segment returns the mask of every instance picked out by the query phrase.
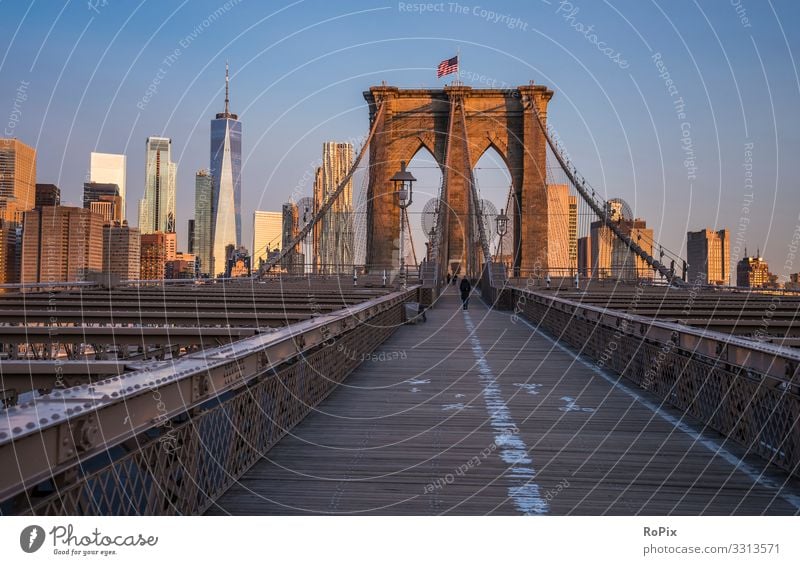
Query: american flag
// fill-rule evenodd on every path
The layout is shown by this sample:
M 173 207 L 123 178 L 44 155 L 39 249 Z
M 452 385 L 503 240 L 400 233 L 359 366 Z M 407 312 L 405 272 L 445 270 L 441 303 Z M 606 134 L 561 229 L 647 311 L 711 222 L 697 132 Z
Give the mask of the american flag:
M 458 72 L 458 56 L 442 61 L 438 66 L 437 71 L 437 78 L 441 78 L 441 77 L 449 74 Z

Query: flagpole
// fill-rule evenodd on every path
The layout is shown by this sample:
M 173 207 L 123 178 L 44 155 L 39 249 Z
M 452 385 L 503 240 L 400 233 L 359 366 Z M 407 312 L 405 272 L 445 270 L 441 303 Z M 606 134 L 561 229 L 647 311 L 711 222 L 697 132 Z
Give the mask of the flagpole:
M 462 84 L 460 78 L 461 68 L 460 51 L 460 47 L 461 46 L 457 47 L 457 55 L 456 59 L 457 63 L 457 82 L 458 86 L 462 86 Z

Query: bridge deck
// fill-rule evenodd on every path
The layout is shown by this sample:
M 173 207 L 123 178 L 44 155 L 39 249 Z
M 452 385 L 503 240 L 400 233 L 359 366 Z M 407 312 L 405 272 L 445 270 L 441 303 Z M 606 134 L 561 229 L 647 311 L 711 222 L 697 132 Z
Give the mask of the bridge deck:
M 427 324 L 404 326 L 218 501 L 209 514 L 258 514 L 539 514 L 797 514 L 800 501 L 798 481 L 764 468 L 765 463 L 714 433 L 702 432 L 696 422 L 686 420 L 645 393 L 621 383 L 561 347 L 520 320 L 514 323 L 509 313 L 490 311 L 475 297 L 468 313 L 463 313 L 451 288 L 428 314 Z

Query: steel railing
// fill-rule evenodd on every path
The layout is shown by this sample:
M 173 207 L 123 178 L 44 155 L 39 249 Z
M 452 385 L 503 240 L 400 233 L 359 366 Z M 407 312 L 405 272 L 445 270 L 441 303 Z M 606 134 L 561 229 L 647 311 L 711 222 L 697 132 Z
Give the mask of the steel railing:
M 777 466 L 797 476 L 800 472 L 800 351 L 718 332 L 710 331 L 576 302 L 542 291 L 507 286 L 494 288 L 490 298 L 529 320 L 557 339 L 570 345 L 602 366 L 624 376 L 632 382 L 733 440 Z
M 7 462 L 0 469 L 0 513 L 89 514 L 186 514 L 202 512 L 360 363 L 361 357 L 382 343 L 404 319 L 404 303 L 417 297 L 417 286 L 274 331 L 169 361 L 148 364 L 139 370 L 77 387 L 55 391 L 34 401 L 4 410 L 0 419 L 0 460 Z

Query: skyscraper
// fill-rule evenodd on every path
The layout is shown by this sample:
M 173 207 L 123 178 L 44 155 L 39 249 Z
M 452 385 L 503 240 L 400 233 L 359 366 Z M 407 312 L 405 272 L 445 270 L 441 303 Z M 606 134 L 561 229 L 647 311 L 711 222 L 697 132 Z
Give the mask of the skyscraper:
M 122 208 L 119 214 L 122 220 L 126 219 L 126 155 L 91 152 L 90 155 L 90 167 L 89 180 L 91 183 L 114 184 L 118 186 L 118 194 L 121 198 Z
M 645 278 L 653 278 L 654 272 L 647 262 L 635 253 L 619 238 L 612 236 L 613 240 L 612 251 L 612 276 L 617 279 L 624 280 L 635 280 Z M 653 250 L 653 228 L 647 228 L 645 220 L 640 219 L 626 220 L 622 219 L 618 224 L 621 230 L 625 234 L 644 251 L 652 256 Z
M 653 277 L 653 271 L 646 261 L 633 252 L 603 221 L 599 220 L 591 223 L 590 240 L 591 249 L 589 255 L 592 266 L 592 276 L 599 278 L 606 278 L 611 277 L 621 280 L 633 280 Z M 644 251 L 652 256 L 653 250 L 653 229 L 647 228 L 645 220 L 639 219 L 630 219 L 625 217 L 623 203 L 617 200 L 613 200 L 607 203 L 609 219 L 615 223 L 620 231 L 626 235 Z
M 23 212 L 35 208 L 36 161 L 36 153 L 35 149 L 16 139 L 0 139 L 0 218 L 21 225 Z
M 166 252 L 166 240 L 164 232 L 156 232 L 148 234 L 141 234 L 140 239 L 140 280 L 162 280 L 165 278 Z
M 0 284 L 14 284 L 20 282 L 21 242 L 22 232 L 21 225 L 14 222 L 10 222 L 0 218 Z
M 587 237 L 582 237 L 577 240 L 577 264 L 578 272 L 581 277 L 591 277 L 593 273 L 592 268 L 592 262 L 591 253 L 592 251 L 591 236 L 585 236 Z
M 354 237 L 352 211 L 353 184 L 351 178 L 333 205 L 314 227 L 315 267 L 318 272 L 335 273 L 348 271 L 353 262 Z M 348 172 L 353 160 L 353 146 L 349 143 L 325 142 L 323 146 L 323 154 L 322 165 L 317 171 L 314 187 L 314 200 L 315 212 L 319 210 L 331 196 Z
M 568 197 L 569 215 L 568 235 L 569 249 L 570 270 L 576 269 L 578 261 L 578 240 L 577 236 L 578 228 L 577 214 L 578 210 L 578 201 L 576 195 L 571 195 Z
M 189 219 L 187 223 L 187 252 L 190 254 L 194 254 L 194 232 L 195 228 L 194 219 Z
M 90 182 L 84 183 L 83 194 L 83 204 L 84 208 L 92 209 L 106 217 L 109 222 L 121 222 L 124 220 L 123 211 L 123 201 L 120 192 L 119 184 L 111 183 L 104 183 Z
M 762 288 L 768 285 L 770 278 L 768 263 L 761 257 L 759 252 L 753 257 L 745 257 L 737 263 L 737 286 L 741 287 L 756 288 Z
M 59 187 L 53 184 L 41 184 L 37 183 L 35 186 L 35 207 L 52 206 L 56 206 L 60 205 L 60 191 Z
M 548 184 L 547 189 L 547 211 L 548 218 L 547 253 L 548 269 L 555 276 L 571 276 L 577 267 L 577 200 L 569 195 L 569 187 L 565 184 Z
M 212 179 L 208 170 L 201 170 L 196 173 L 195 180 L 195 208 L 194 231 L 194 251 L 197 259 L 199 276 L 215 276 L 212 254 L 213 250 L 212 215 L 213 187 Z M 225 261 L 221 259 L 223 266 Z
M 226 63 L 226 81 L 225 108 L 224 112 L 216 114 L 216 119 L 211 121 L 210 172 L 213 180 L 212 221 L 212 234 L 214 265 L 213 277 L 224 272 L 226 264 L 225 246 L 232 244 L 238 249 L 241 241 L 241 145 L 242 127 L 237 115 L 229 112 L 229 82 L 228 67 Z
M 282 248 L 282 222 L 283 220 L 281 212 L 260 211 L 255 211 L 253 218 L 253 240 L 252 263 L 254 267 L 259 268 L 261 260 L 268 261 L 269 251 Z
M 704 229 L 696 232 L 687 232 L 687 257 L 689 282 L 694 284 L 697 280 L 702 284 L 728 285 L 730 281 L 730 239 L 728 230 L 713 231 L 708 229 Z
M 103 227 L 103 272 L 118 276 L 122 280 L 135 280 L 140 278 L 140 260 L 141 246 L 139 229 L 128 226 L 126 222 L 121 224 L 108 224 Z
M 41 208 L 25 212 L 22 251 L 22 283 L 75 281 L 84 279 L 87 271 L 103 271 L 103 218 L 87 209 L 83 208 L 62 206 L 46 206 Z
M 171 162 L 171 139 L 158 137 L 148 137 L 146 143 L 146 155 L 145 188 L 144 198 L 139 202 L 139 229 L 142 234 L 157 232 L 175 232 L 175 212 L 176 178 L 177 168 L 176 164 Z
M 177 248 L 177 234 L 174 232 L 167 232 L 164 234 L 165 250 L 165 261 L 172 261 L 176 259 L 178 251 Z
M 290 246 L 291 242 L 296 238 L 299 232 L 299 206 L 291 201 L 282 205 L 282 239 L 281 248 L 282 250 Z M 300 250 L 300 246 L 298 243 L 294 248 L 284 259 L 281 266 L 288 272 L 295 274 L 302 274 L 304 257 Z

